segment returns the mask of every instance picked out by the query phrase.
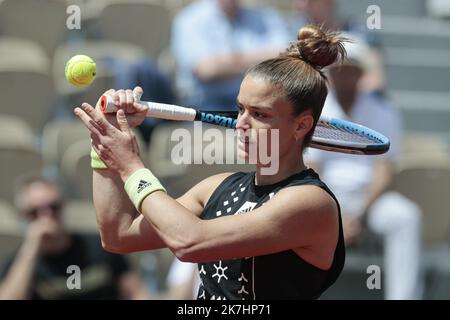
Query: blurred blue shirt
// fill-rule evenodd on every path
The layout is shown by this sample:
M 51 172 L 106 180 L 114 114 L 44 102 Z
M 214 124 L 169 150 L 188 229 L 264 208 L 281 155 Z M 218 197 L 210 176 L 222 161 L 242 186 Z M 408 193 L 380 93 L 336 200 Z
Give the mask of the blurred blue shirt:
M 180 12 L 175 19 L 172 30 L 172 50 L 178 67 L 177 82 L 178 86 L 185 95 L 182 103 L 194 107 L 215 110 L 225 110 L 234 108 L 237 94 L 243 77 L 239 76 L 223 80 L 206 82 L 199 79 L 193 74 L 193 68 L 204 58 L 219 54 L 234 53 L 249 53 L 266 50 L 277 50 L 281 51 L 288 46 L 290 40 L 286 25 L 279 14 L 275 11 L 268 8 L 260 9 L 241 8 L 236 19 L 231 21 L 226 17 L 220 8 L 217 0 L 201 0 L 193 3 Z

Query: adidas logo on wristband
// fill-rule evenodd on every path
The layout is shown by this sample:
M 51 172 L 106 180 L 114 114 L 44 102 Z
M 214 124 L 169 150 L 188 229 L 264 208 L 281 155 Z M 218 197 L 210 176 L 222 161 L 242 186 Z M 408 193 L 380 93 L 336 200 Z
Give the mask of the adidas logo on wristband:
M 138 188 L 137 192 L 139 193 L 147 187 L 152 185 L 151 183 L 144 180 L 140 180 L 138 187 Z
M 135 208 L 140 212 L 142 203 L 145 198 L 152 193 L 156 191 L 160 191 L 167 192 L 150 170 L 143 168 L 136 171 L 127 179 L 125 183 L 124 188 Z

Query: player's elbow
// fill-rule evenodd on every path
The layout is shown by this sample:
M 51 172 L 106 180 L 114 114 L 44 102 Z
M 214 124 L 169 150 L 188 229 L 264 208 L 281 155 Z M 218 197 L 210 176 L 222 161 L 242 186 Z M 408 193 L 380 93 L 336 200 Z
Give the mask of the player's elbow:
M 174 254 L 180 261 L 185 262 L 193 262 L 191 263 L 201 262 L 202 259 L 201 256 L 199 241 L 198 237 L 193 236 L 189 236 L 175 242 L 170 246 Z
M 199 253 L 191 249 L 182 249 L 180 250 L 174 251 L 175 256 L 181 261 L 183 262 L 198 263 L 203 261 Z
M 102 242 L 102 246 L 105 251 L 110 253 L 117 254 L 123 254 L 122 249 L 117 247 L 112 246 L 109 244 Z
M 103 249 L 108 252 L 110 253 L 119 254 L 124 254 L 128 253 L 125 247 L 122 246 L 118 244 L 103 240 L 103 237 L 101 242 Z
M 130 248 L 128 248 L 125 242 L 121 241 L 119 237 L 111 234 L 103 233 L 105 232 L 100 232 L 101 243 L 104 250 L 111 253 L 118 254 L 126 254 L 131 252 Z

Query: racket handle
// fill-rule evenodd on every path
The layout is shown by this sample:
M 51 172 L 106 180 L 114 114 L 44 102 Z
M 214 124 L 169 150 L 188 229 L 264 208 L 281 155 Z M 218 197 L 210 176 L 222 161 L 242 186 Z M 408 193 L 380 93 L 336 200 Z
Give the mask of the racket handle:
M 182 107 L 175 105 L 160 103 L 142 101 L 138 101 L 140 104 L 148 106 L 148 111 L 146 116 L 156 118 L 171 120 L 184 121 L 194 121 L 197 113 L 195 109 L 190 108 Z M 100 102 L 100 110 L 104 113 L 115 113 L 118 109 L 114 104 L 112 96 L 108 95 L 102 95 Z

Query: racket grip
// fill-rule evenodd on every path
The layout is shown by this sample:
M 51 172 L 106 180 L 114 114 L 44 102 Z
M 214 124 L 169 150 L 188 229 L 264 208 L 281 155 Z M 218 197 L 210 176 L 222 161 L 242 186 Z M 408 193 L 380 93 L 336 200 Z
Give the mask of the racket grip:
M 146 117 L 150 117 L 164 119 L 168 120 L 187 121 L 194 121 L 197 113 L 195 109 L 183 107 L 175 105 L 159 103 L 142 101 L 137 101 L 141 104 L 149 107 Z M 114 103 L 113 98 L 109 95 L 103 95 L 100 100 L 100 110 L 104 113 L 115 113 L 118 109 Z
M 102 95 L 100 101 L 100 106 L 99 104 L 100 110 L 101 112 L 106 113 L 113 113 L 117 112 L 118 108 L 115 105 L 113 101 L 113 98 L 109 95 Z

